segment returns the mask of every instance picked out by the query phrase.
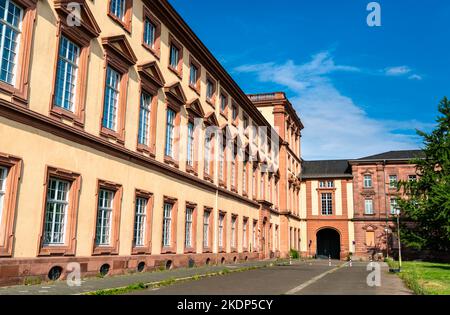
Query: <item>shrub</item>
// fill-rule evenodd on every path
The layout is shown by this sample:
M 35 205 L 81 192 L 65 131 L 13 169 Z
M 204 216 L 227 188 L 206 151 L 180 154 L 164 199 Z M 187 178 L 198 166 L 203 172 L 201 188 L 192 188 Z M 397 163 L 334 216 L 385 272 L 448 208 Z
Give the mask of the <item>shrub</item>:
M 291 249 L 290 252 L 290 257 L 293 259 L 299 259 L 300 257 L 299 252 L 297 250 L 293 249 Z

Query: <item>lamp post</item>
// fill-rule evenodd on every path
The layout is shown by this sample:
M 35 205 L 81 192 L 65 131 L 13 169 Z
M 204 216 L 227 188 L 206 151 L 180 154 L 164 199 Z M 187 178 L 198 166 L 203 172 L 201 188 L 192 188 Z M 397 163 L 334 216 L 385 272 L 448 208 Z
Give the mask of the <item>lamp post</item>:
M 386 258 L 389 259 L 389 233 L 390 231 L 388 225 L 387 225 L 385 229 L 386 237 Z
M 399 255 L 399 272 L 401 271 L 402 265 L 402 259 L 401 248 L 400 231 L 400 209 L 398 209 L 396 210 L 397 218 L 397 229 L 398 237 Z

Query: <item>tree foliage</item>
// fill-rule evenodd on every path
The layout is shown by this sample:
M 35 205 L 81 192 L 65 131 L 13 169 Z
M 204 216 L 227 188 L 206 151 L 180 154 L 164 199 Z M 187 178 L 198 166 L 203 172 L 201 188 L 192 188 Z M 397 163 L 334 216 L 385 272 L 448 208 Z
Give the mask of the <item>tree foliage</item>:
M 437 119 L 437 127 L 430 133 L 416 131 L 424 140 L 424 158 L 417 158 L 412 161 L 417 167 L 418 181 L 401 182 L 399 187 L 404 189 L 405 195 L 398 203 L 402 213 L 402 238 L 406 245 L 418 249 L 428 249 L 448 252 L 450 248 L 450 101 L 445 97 L 439 104 L 439 115 Z

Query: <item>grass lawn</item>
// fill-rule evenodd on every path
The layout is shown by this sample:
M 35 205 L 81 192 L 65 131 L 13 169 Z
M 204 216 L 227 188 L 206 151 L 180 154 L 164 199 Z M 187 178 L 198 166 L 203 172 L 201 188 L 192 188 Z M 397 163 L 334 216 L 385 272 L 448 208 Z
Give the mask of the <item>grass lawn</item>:
M 404 281 L 409 288 L 417 294 L 428 295 L 450 295 L 450 264 L 422 262 L 403 262 L 402 271 L 399 275 Z M 398 262 L 390 262 L 391 267 L 397 268 Z

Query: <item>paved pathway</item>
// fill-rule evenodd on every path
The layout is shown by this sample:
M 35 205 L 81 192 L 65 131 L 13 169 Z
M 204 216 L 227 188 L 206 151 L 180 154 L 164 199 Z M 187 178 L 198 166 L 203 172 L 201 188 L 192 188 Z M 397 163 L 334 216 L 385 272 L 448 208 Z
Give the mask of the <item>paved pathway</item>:
M 212 266 L 205 266 L 197 268 L 185 269 L 176 269 L 168 271 L 145 273 L 138 273 L 119 276 L 100 278 L 91 278 L 83 280 L 81 287 L 69 287 L 65 281 L 58 281 L 53 283 L 29 286 L 22 285 L 20 286 L 4 287 L 0 288 L 0 295 L 67 295 L 80 294 L 105 289 L 125 287 L 133 284 L 157 282 L 166 280 L 190 277 L 212 273 L 219 272 L 225 269 L 232 270 L 249 267 L 260 267 L 268 265 L 276 261 L 266 261 L 248 262 L 240 264 Z
M 158 289 L 152 289 L 130 293 L 134 295 L 285 295 L 337 295 L 397 295 L 412 294 L 405 287 L 402 282 L 397 276 L 388 273 L 388 266 L 384 263 L 380 263 L 381 286 L 370 287 L 367 283 L 367 278 L 371 271 L 367 271 L 368 263 L 353 263 L 351 267 L 346 263 L 334 261 L 330 267 L 328 261 L 313 261 L 311 262 L 301 262 L 288 266 L 277 266 L 218 277 L 208 278 L 196 281 L 175 284 L 175 285 Z

